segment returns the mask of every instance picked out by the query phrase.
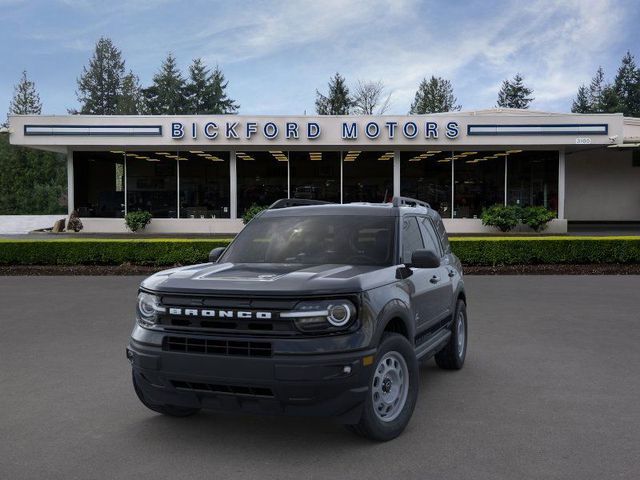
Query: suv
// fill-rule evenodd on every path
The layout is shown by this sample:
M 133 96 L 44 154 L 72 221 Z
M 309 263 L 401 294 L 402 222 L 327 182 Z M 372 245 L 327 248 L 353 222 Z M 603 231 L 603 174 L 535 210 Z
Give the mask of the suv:
M 399 435 L 408 424 L 417 400 L 419 381 L 418 361 L 434 356 L 438 367 L 459 370 L 465 361 L 467 338 L 466 300 L 460 262 L 451 250 L 441 218 L 427 204 L 396 196 L 390 204 L 319 204 L 268 209 L 250 221 L 229 246 L 212 250 L 209 263 L 160 271 L 142 282 L 138 296 L 137 319 L 126 354 L 133 367 L 133 384 L 140 401 L 151 410 L 172 416 L 191 416 L 202 408 L 214 410 L 334 417 L 358 434 L 383 442 Z

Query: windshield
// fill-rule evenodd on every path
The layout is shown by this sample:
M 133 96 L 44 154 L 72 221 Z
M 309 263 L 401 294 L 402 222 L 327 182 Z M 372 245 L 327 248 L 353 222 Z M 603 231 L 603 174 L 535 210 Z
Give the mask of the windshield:
M 252 220 L 239 234 L 219 262 L 248 263 L 289 263 L 316 265 L 323 264 L 339 264 L 388 266 L 393 264 L 394 259 L 395 217 L 367 216 L 338 216 L 317 215 L 304 217 L 263 217 Z

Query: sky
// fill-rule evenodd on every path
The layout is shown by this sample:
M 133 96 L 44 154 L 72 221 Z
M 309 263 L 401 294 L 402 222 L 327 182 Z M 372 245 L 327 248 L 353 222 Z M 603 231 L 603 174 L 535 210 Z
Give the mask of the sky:
M 415 1 L 411 0 L 184 1 L 152 0 L 0 0 L 0 115 L 6 111 L 22 69 L 35 81 L 46 114 L 65 114 L 69 108 L 77 108 L 76 81 L 101 35 L 111 38 L 126 59 L 126 67 L 138 75 L 143 85 L 148 85 L 169 51 L 173 53 L 185 74 L 192 59 L 200 57 L 211 66 L 218 64 L 226 75 L 230 97 L 238 101 L 241 114 L 313 114 L 316 89 L 326 93 L 329 77 L 339 71 L 352 87 L 359 81 L 382 81 L 391 95 L 390 114 L 406 114 L 421 80 L 432 75 L 448 78 L 464 111 L 494 107 L 501 82 L 519 72 L 534 91 L 533 110 L 568 112 L 579 84 L 588 83 L 599 64 L 611 81 L 625 52 L 630 49 L 640 64 L 640 0 Z

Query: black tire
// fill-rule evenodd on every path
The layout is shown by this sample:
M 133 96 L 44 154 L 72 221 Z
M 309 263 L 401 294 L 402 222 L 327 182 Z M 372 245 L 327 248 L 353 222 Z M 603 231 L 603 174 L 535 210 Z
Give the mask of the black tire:
M 186 417 L 191 416 L 199 412 L 200 408 L 193 408 L 181 407 L 170 405 L 161 405 L 153 404 L 146 400 L 137 380 L 134 372 L 132 372 L 132 380 L 135 392 L 142 404 L 152 411 L 173 417 Z
M 348 425 L 347 429 L 366 438 L 376 441 L 390 441 L 401 434 L 409 422 L 416 404 L 419 388 L 419 369 L 413 346 L 409 342 L 404 336 L 394 333 L 385 333 L 382 339 L 375 359 L 366 400 L 364 406 L 362 416 L 359 422 L 354 425 Z M 380 362 L 388 353 L 392 355 L 399 354 L 404 360 L 408 374 L 408 385 L 406 389 L 406 399 L 402 407 L 398 406 L 399 412 L 395 418 L 389 421 L 384 421 L 376 414 L 373 397 L 374 393 L 374 387 L 373 383 L 376 378 L 376 370 L 381 366 Z
M 467 349 L 468 327 L 466 305 L 464 301 L 459 299 L 457 303 L 451 328 L 452 334 L 446 346 L 439 352 L 435 356 L 435 360 L 438 367 L 448 370 L 458 370 L 462 368 L 466 357 Z M 460 331 L 460 316 L 462 316 L 462 324 L 463 332 Z M 461 334 L 463 335 L 462 342 L 459 342 Z

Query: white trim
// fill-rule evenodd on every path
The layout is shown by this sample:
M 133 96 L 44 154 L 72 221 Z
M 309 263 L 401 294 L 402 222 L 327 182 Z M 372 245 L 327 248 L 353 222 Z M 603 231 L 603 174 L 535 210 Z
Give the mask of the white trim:
M 559 150 L 559 158 L 558 181 L 558 219 L 565 219 L 565 189 L 566 171 L 566 167 L 565 148 Z
M 401 196 L 401 169 L 400 154 L 400 150 L 394 150 L 393 169 L 393 196 Z
M 229 166 L 230 196 L 230 219 L 234 220 L 238 218 L 237 205 L 237 171 L 236 150 L 232 149 L 229 153 L 230 162 Z
M 68 147 L 67 154 L 67 201 L 68 215 L 70 215 L 75 208 L 74 189 L 74 173 L 73 154 L 73 150 Z

